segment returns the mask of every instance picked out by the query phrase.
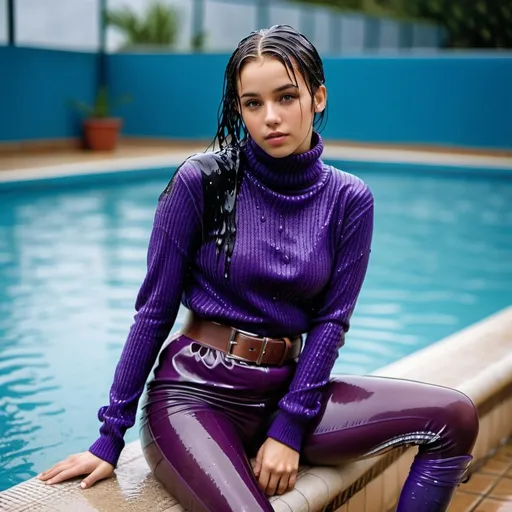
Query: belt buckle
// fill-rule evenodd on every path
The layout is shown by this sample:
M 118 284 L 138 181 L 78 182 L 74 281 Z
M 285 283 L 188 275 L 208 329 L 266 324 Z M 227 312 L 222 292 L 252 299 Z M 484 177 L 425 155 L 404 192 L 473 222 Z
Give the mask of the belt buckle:
M 237 329 L 232 328 L 226 351 L 226 359 L 229 359 L 241 361 L 245 361 L 245 359 L 241 357 L 234 355 L 233 352 L 234 346 L 237 345 L 236 338 L 238 331 Z
M 234 346 L 237 345 L 236 337 L 239 332 L 241 332 L 236 329 L 232 328 L 226 351 L 226 359 L 230 359 L 252 363 L 257 365 L 261 365 L 262 359 L 265 354 L 268 341 L 268 337 L 264 337 L 262 338 L 256 335 L 254 337 L 263 339 L 261 345 L 260 352 L 256 361 L 254 362 L 246 358 L 234 355 L 233 352 Z

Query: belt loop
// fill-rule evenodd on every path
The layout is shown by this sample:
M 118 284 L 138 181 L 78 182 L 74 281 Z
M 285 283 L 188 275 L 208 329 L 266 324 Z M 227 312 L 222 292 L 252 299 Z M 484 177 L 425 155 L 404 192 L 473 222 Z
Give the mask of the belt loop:
M 231 331 L 230 335 L 226 349 L 226 353 L 231 356 L 234 346 L 235 345 L 239 344 L 236 342 L 237 330 L 231 327 Z
M 263 340 L 262 346 L 260 352 L 260 353 L 256 362 L 257 365 L 260 365 L 262 361 L 264 355 L 266 351 L 266 349 L 268 342 L 268 337 L 264 337 Z
M 235 328 L 231 328 L 231 330 L 230 337 L 228 342 L 227 349 L 225 352 L 226 356 L 225 355 L 226 359 L 230 359 L 244 361 L 245 359 L 241 357 L 234 355 L 233 352 L 235 345 L 238 345 L 238 342 L 236 341 L 236 337 L 239 331 Z

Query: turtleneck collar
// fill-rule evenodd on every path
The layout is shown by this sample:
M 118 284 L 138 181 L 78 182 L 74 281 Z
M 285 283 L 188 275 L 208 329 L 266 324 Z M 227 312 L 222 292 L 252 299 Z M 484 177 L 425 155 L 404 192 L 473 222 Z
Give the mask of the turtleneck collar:
M 299 190 L 304 189 L 312 185 L 320 178 L 323 169 L 320 157 L 324 148 L 322 139 L 318 133 L 313 132 L 311 149 L 304 153 L 300 154 L 293 154 L 283 158 L 277 158 L 273 157 L 267 153 L 250 138 L 245 146 L 245 151 L 250 169 L 250 172 L 256 176 L 263 184 L 274 190 Z

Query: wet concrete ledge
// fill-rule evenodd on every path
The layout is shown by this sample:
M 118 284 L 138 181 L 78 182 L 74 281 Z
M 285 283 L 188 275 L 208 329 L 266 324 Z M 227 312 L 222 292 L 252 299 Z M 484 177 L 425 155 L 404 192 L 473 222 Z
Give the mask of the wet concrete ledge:
M 473 453 L 475 460 L 474 467 L 478 468 L 498 447 L 505 443 L 512 433 L 512 306 L 429 347 L 413 354 L 375 372 L 378 375 L 424 381 L 456 388 L 469 395 L 478 407 L 481 420 L 479 437 Z M 16 512 L 93 512 L 176 512 L 184 510 L 153 478 L 142 455 L 139 442 L 132 442 L 123 451 L 115 478 L 100 483 L 85 491 L 80 489 L 78 480 L 51 487 L 32 479 L 0 493 L 0 510 Z M 301 467 L 296 488 L 283 496 L 272 498 L 273 508 L 278 512 L 334 511 L 341 512 L 386 512 L 394 507 L 416 449 L 397 450 L 384 456 L 339 467 Z

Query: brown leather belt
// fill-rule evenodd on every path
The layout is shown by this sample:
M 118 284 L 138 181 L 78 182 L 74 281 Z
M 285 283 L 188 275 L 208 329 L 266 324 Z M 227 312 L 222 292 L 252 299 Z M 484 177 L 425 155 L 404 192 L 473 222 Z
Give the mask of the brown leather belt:
M 187 322 L 181 333 L 199 343 L 226 353 L 226 358 L 244 361 L 261 365 L 281 365 L 290 360 L 298 357 L 302 347 L 302 337 L 299 335 L 292 338 L 285 337 L 279 338 L 262 337 L 232 328 L 228 326 L 204 319 L 191 312 L 188 317 Z

